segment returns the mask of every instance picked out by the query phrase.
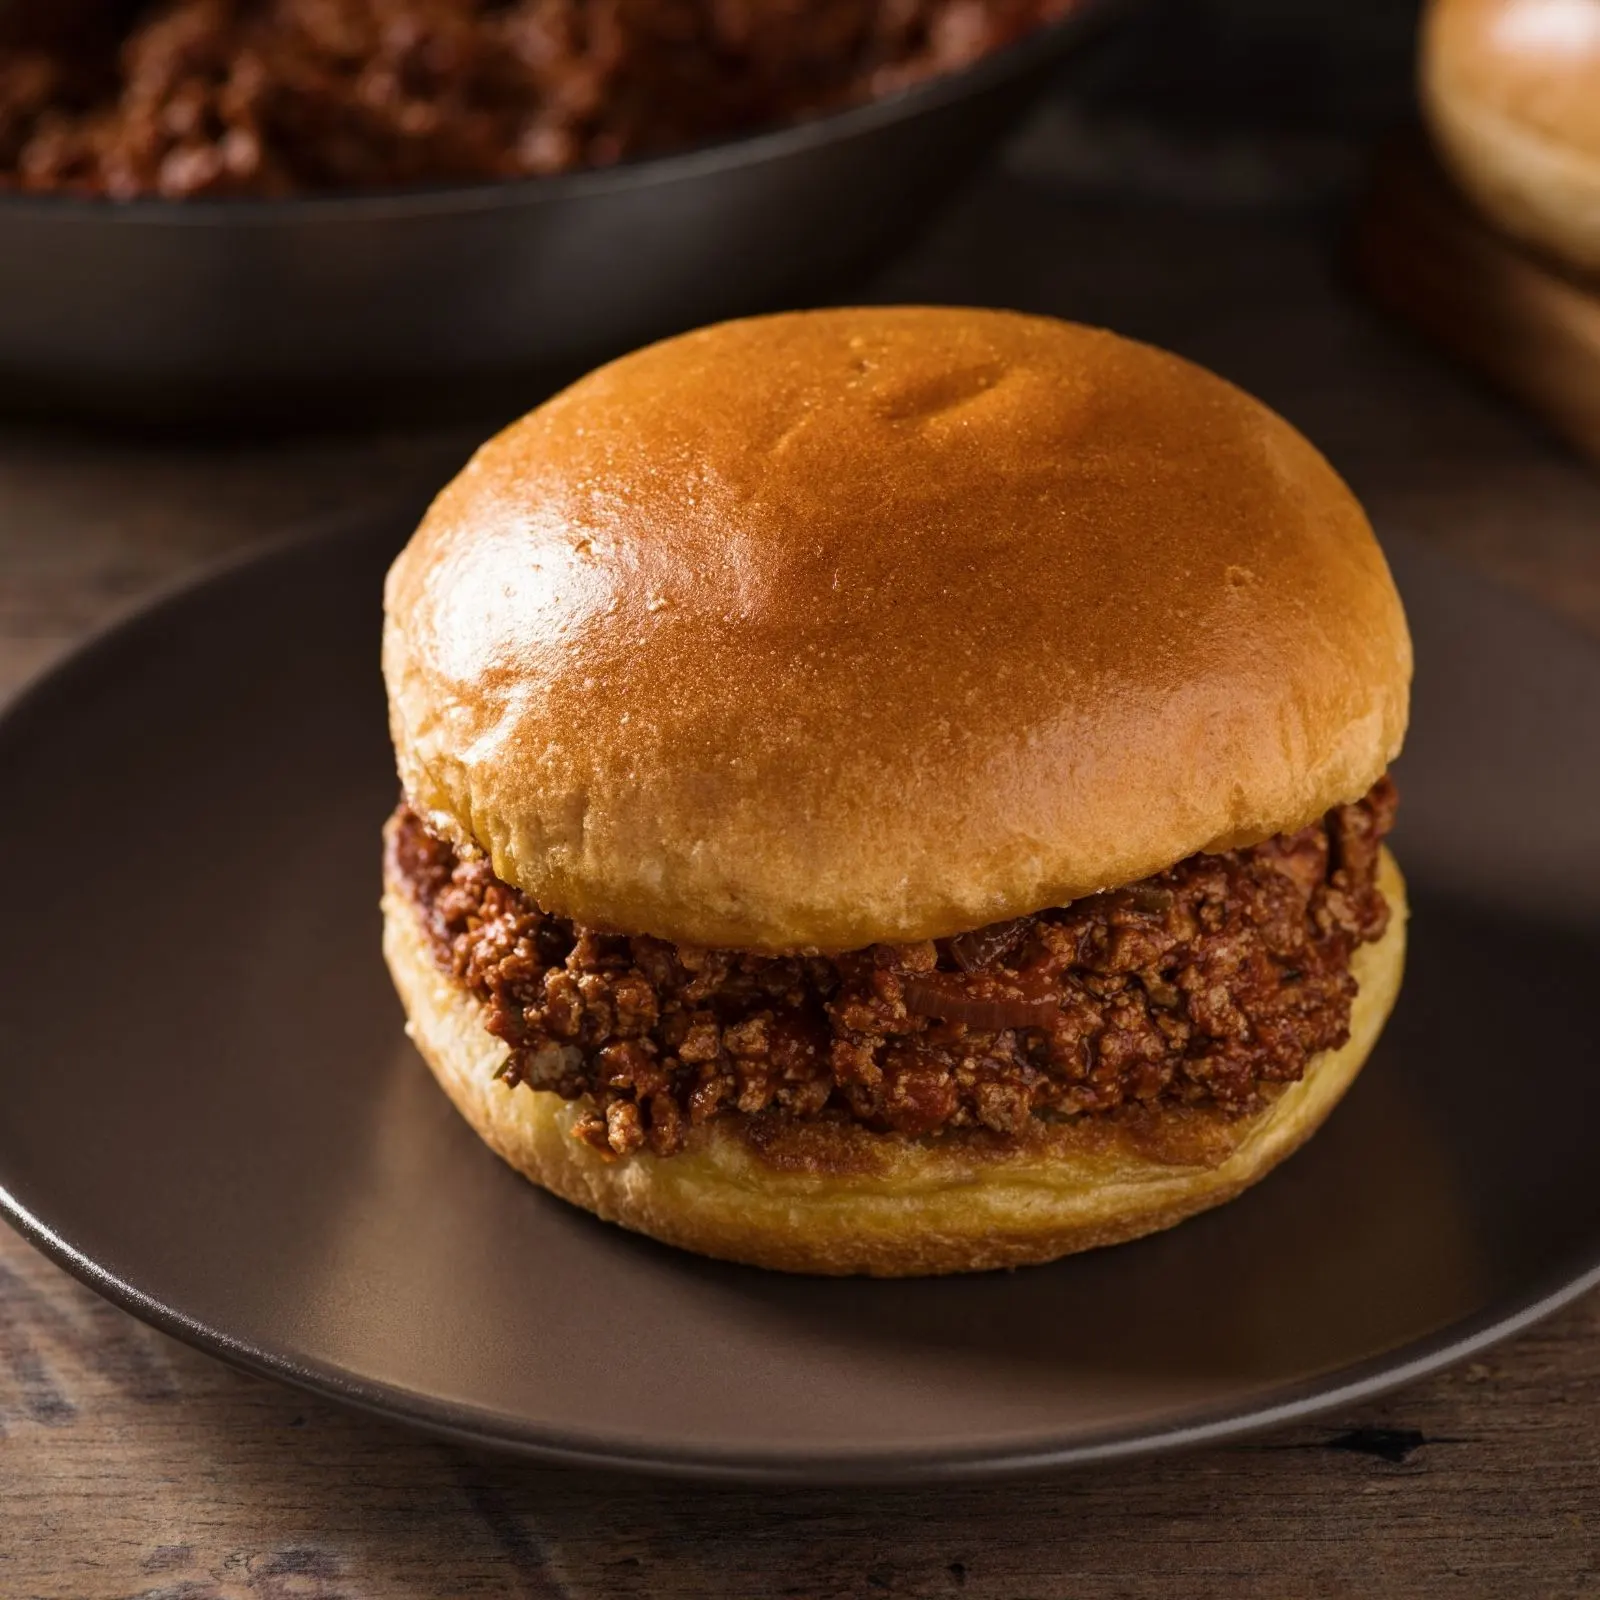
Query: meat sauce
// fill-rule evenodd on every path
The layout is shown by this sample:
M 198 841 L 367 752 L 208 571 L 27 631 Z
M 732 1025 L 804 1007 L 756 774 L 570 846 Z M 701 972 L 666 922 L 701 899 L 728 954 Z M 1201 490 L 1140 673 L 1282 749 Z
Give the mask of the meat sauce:
M 946 940 L 871 947 L 839 955 L 770 956 L 597 931 L 545 913 L 478 859 L 466 859 L 403 804 L 388 827 L 388 871 L 418 909 L 437 963 L 483 1005 L 487 1028 L 509 1046 L 503 1080 L 587 1103 L 576 1133 L 604 1152 L 676 1154 L 691 1128 L 723 1115 L 765 1113 L 801 1119 L 845 1115 L 874 1130 L 921 1137 L 974 1126 L 1020 1137 L 1034 1121 L 1102 1114 L 1127 1103 L 1208 1104 L 1239 1115 L 1260 1109 L 1275 1087 L 1300 1079 L 1312 1057 L 1346 1042 L 1356 984 L 1349 967 L 1356 946 L 1383 936 L 1390 911 L 1376 883 L 1380 846 L 1394 819 L 1396 792 L 1386 776 L 1361 801 L 1334 809 L 1316 824 L 1239 851 L 1195 855 L 1140 883 Z
M 1075 0 L 180 0 L 141 5 L 109 0 L 0 0 L 0 188 L 137 197 L 267 196 L 552 174 L 721 139 L 862 102 L 966 65 L 1070 9 Z

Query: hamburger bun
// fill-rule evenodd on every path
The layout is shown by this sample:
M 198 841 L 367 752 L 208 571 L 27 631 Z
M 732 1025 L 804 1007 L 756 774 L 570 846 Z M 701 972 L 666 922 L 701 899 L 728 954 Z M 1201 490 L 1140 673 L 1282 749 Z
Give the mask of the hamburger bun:
M 1314 1133 L 1349 1088 L 1377 1040 L 1401 984 L 1407 912 L 1401 875 L 1386 850 L 1379 882 L 1393 914 L 1383 939 L 1357 948 L 1352 965 L 1359 984 L 1346 1045 L 1315 1057 L 1305 1074 L 1252 1118 L 1193 1108 L 1056 1124 L 1022 1147 L 970 1129 L 920 1141 L 880 1136 L 851 1125 L 764 1127 L 756 1117 L 720 1117 L 693 1131 L 687 1150 L 665 1159 L 642 1151 L 622 1161 L 606 1157 L 571 1135 L 579 1107 L 551 1093 L 508 1087 L 496 1078 L 507 1048 L 485 1030 L 482 1008 L 436 966 L 412 904 L 392 885 L 384 897 L 384 953 L 409 1018 L 409 1036 L 463 1117 L 497 1154 L 536 1184 L 603 1219 L 700 1254 L 781 1270 L 822 1275 L 914 1276 L 1021 1266 L 1146 1235 L 1231 1199 L 1263 1177 Z
M 1571 271 L 1600 276 L 1600 0 L 1432 0 L 1424 22 L 1420 63 L 1422 105 L 1437 149 L 1455 180 L 1480 211 L 1502 230 Z
M 1362 904 L 1376 907 L 1350 968 L 1359 984 L 1347 1044 L 1311 1056 L 1299 1081 L 1262 1077 L 1257 1096 L 1096 1100 L 1031 1100 L 1040 1077 L 1020 1053 L 1007 1057 L 1009 1105 L 922 1125 L 862 1107 L 829 1073 L 871 1030 L 823 1009 L 870 947 L 920 947 L 1141 881 L 1204 852 L 1250 847 L 1370 799 L 1405 735 L 1412 653 L 1400 602 L 1364 514 L 1328 463 L 1284 420 L 1228 383 L 1176 357 L 1095 329 L 998 311 L 879 307 L 757 318 L 678 337 L 601 368 L 489 442 L 436 501 L 388 576 L 383 661 L 405 807 L 391 826 L 384 946 L 418 1048 L 467 1120 L 514 1168 L 597 1215 L 702 1253 L 794 1271 L 902 1275 L 1017 1265 L 1148 1233 L 1239 1193 L 1316 1130 L 1361 1067 L 1393 1002 L 1404 960 L 1404 893 L 1393 860 L 1367 847 Z M 727 1042 L 763 1001 L 720 990 L 690 1052 L 691 973 L 769 955 L 795 972 L 758 1025 L 808 1055 L 787 1083 L 823 1086 L 805 1112 L 723 1091 L 704 1115 L 666 1107 L 662 1144 L 648 1146 L 643 1096 L 696 1093 L 745 1047 Z M 917 1050 L 1019 1052 L 1058 1024 L 1048 996 L 1000 986 L 971 992 Z M 683 1025 L 677 1034 L 618 1033 L 599 964 L 558 971 L 546 932 L 582 946 L 584 930 L 628 936 L 632 1013 Z M 470 957 L 421 890 L 432 852 L 461 896 L 491 873 L 533 905 L 521 929 L 463 912 Z M 558 1003 L 569 1020 L 538 1040 L 537 1087 L 499 1040 L 468 970 L 519 963 L 502 1029 L 543 1028 Z M 1157 1055 L 1182 1048 L 1151 1009 L 1190 1004 L 1154 971 L 1123 993 Z M 1323 1002 L 1315 973 L 1266 1027 L 1271 1041 L 1338 1037 L 1297 1021 Z M 1255 932 L 1255 967 L 1237 954 L 1203 982 L 1284 985 Z M 586 1001 L 552 999 L 590 993 L 621 1058 L 573 1043 Z M 1262 866 L 1280 907 L 1306 887 L 1293 866 Z M 1173 892 L 1145 885 L 1146 898 L 1177 916 Z
M 1096 329 L 1008 312 L 878 307 L 785 315 L 716 326 L 639 351 L 591 374 L 488 442 L 438 498 L 387 580 L 384 664 L 400 778 L 415 807 L 447 838 L 487 853 L 497 875 L 549 911 L 583 923 L 708 947 L 829 951 L 947 936 L 1136 880 L 1199 851 L 1232 849 L 1308 823 L 1369 790 L 1401 746 L 1407 712 L 1411 645 L 1392 580 L 1360 506 L 1322 456 L 1287 422 L 1230 384 L 1177 357 Z

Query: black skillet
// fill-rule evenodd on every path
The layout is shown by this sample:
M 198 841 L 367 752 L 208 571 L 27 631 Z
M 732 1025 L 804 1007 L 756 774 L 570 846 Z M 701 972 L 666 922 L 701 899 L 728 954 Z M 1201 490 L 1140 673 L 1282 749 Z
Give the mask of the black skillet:
M 53 197 L 0 196 L 0 408 L 160 422 L 236 422 L 451 415 L 530 403 L 540 389 L 639 343 L 710 320 L 813 300 L 835 291 L 913 232 L 1036 98 L 1057 68 L 1113 10 L 1117 0 L 1081 0 L 1077 12 L 961 72 L 850 110 L 729 143 L 597 171 L 511 183 L 271 201 L 113 202 Z

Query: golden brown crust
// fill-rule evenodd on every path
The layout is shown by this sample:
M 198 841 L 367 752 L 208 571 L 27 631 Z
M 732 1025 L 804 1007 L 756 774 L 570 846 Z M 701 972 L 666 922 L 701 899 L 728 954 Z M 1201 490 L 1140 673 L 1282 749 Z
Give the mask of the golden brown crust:
M 548 909 L 586 924 L 729 948 L 839 950 L 950 934 L 1145 876 L 1197 851 L 1253 843 L 1363 795 L 1399 749 L 1406 718 L 1411 652 L 1398 597 L 1361 509 L 1322 457 L 1290 425 L 1232 386 L 1178 358 L 1097 330 L 1004 312 L 880 307 L 789 315 L 703 329 L 604 367 L 492 440 L 439 498 L 389 576 L 384 659 L 401 780 L 435 828 L 488 850 L 496 872 Z
M 773 1119 L 719 1118 L 697 1129 L 686 1153 L 607 1158 L 570 1134 L 581 1107 L 547 1092 L 507 1088 L 494 1078 L 506 1049 L 485 1030 L 477 1002 L 437 969 L 409 898 L 392 887 L 385 898 L 385 954 L 409 1016 L 411 1037 L 456 1106 L 491 1147 L 534 1182 L 610 1221 L 696 1252 L 788 1271 L 836 1275 L 911 1276 L 1023 1265 L 1151 1233 L 1233 1197 L 1259 1179 L 1314 1132 L 1348 1088 L 1376 1041 L 1399 989 L 1405 946 L 1405 886 L 1386 851 L 1380 883 L 1395 913 L 1382 941 L 1358 949 L 1352 966 L 1360 983 L 1347 1046 L 1323 1055 L 1260 1116 L 1240 1120 L 1193 1108 L 1119 1118 L 1084 1118 L 1055 1126 L 1021 1149 L 980 1131 L 925 1140 L 876 1134 L 852 1125 L 781 1123 Z
M 1579 272 L 1600 273 L 1600 0 L 1434 0 L 1425 20 L 1420 66 L 1422 101 L 1436 145 L 1456 180 L 1499 227 Z

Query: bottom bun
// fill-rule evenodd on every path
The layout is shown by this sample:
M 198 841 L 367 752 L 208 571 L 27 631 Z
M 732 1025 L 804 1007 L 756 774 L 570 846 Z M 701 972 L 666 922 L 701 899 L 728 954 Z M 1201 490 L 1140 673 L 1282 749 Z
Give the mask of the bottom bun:
M 410 900 L 392 884 L 385 895 L 385 956 L 410 1019 L 407 1031 L 459 1111 L 495 1152 L 534 1182 L 607 1220 L 698 1253 L 786 1271 L 830 1275 L 915 1276 L 1033 1264 L 1160 1230 L 1240 1194 L 1318 1129 L 1353 1081 L 1377 1040 L 1399 990 L 1404 958 L 1406 910 L 1402 877 L 1386 850 L 1377 880 L 1394 913 L 1383 939 L 1357 949 L 1351 966 L 1359 984 L 1345 1046 L 1316 1056 L 1301 1080 L 1282 1089 L 1262 1113 L 1241 1118 L 1194 1107 L 1147 1108 L 1047 1125 L 1022 1145 L 979 1129 L 922 1139 L 874 1133 L 844 1120 L 801 1122 L 766 1114 L 720 1117 L 693 1131 L 686 1150 L 672 1157 L 603 1155 L 571 1134 L 584 1105 L 496 1080 L 508 1048 L 487 1032 L 479 1002 L 438 968 Z

